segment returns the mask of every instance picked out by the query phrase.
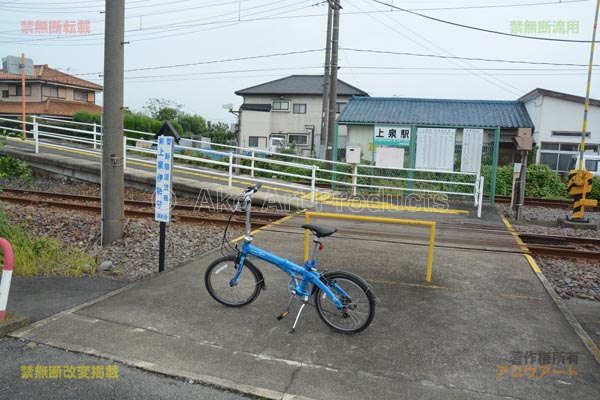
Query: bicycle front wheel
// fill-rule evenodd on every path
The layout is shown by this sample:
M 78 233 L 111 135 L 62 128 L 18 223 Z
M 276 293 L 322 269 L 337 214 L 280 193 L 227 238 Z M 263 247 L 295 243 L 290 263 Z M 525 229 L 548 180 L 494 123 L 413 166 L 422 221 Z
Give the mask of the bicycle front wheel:
M 318 314 L 325 324 L 338 332 L 350 334 L 359 332 L 367 328 L 371 323 L 375 314 L 375 297 L 368 284 L 361 278 L 351 273 L 343 271 L 337 271 L 324 274 L 323 279 L 324 283 L 329 287 L 344 306 L 342 310 L 339 310 L 327 294 L 317 287 L 315 294 L 315 301 Z
M 208 292 L 217 302 L 230 307 L 240 307 L 251 303 L 257 298 L 262 288 L 263 282 L 262 274 L 254 265 L 247 260 L 245 260 L 242 270 L 235 284 L 231 283 L 238 270 L 237 256 L 231 255 L 216 260 L 210 264 L 205 273 L 205 284 Z

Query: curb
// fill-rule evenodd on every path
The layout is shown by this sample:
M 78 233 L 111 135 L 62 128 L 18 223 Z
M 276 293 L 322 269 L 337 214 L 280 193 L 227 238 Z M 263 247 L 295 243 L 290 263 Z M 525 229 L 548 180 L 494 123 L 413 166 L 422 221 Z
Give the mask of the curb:
M 7 314 L 5 319 L 0 322 L 0 339 L 6 336 L 10 333 L 19 329 L 27 325 L 28 325 L 29 321 L 25 318 L 17 315 Z
M 552 285 L 543 274 L 535 260 L 530 254 L 530 251 L 520 238 L 516 231 L 505 217 L 499 213 L 505 225 L 515 239 L 520 248 L 528 254 L 524 254 L 524 256 L 527 260 L 533 271 L 542 284 L 553 301 L 568 322 L 590 352 L 598 364 L 600 364 L 600 350 L 594 341 L 583 328 L 565 304 L 563 300 L 557 294 Z

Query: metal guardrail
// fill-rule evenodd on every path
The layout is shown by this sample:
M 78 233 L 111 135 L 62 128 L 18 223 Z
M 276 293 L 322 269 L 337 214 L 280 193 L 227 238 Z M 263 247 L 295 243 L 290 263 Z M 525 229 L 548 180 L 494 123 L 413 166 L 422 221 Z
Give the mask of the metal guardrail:
M 243 171 L 249 174 L 245 179 L 264 184 L 272 183 L 264 175 L 272 177 L 288 177 L 302 183 L 278 182 L 277 186 L 308 194 L 312 202 L 320 191 L 316 183 L 329 185 L 337 190 L 344 190 L 354 196 L 367 192 L 372 193 L 388 192 L 406 194 L 421 194 L 471 197 L 480 218 L 483 199 L 484 178 L 478 173 L 472 173 L 432 170 L 422 170 L 406 168 L 389 168 L 367 165 L 358 165 L 335 161 L 326 161 L 298 155 L 271 152 L 253 148 L 247 148 L 213 143 L 191 139 L 185 140 L 193 146 L 176 146 L 177 168 L 184 171 L 199 172 L 227 179 L 230 188 L 237 173 Z M 24 140 L 34 144 L 35 152 L 39 153 L 41 143 L 64 149 L 71 149 L 100 155 L 101 149 L 102 125 L 83 123 L 44 117 L 33 117 L 33 121 L 27 121 L 27 132 L 30 137 Z M 133 130 L 125 129 L 123 144 L 125 168 L 128 160 L 146 163 L 155 163 L 156 151 L 153 147 L 156 143 L 155 134 Z M 472 180 L 472 182 L 438 179 L 423 179 L 412 177 L 416 173 L 438 174 Z M 10 123 L 20 123 L 13 119 L 0 118 L 0 131 L 22 134 L 22 129 L 9 127 Z M 280 167 L 292 167 L 295 171 L 282 171 Z M 359 173 L 359 169 L 369 168 L 370 173 Z M 331 169 L 323 168 L 325 161 Z M 408 177 L 393 176 L 405 173 Z M 450 187 L 446 191 L 439 187 Z

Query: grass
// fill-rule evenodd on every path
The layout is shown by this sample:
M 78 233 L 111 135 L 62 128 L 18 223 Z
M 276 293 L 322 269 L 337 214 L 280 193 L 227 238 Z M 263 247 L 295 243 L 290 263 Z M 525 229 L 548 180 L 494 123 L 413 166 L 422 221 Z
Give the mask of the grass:
M 95 273 L 95 258 L 79 248 L 67 245 L 57 238 L 49 237 L 32 238 L 27 233 L 23 225 L 10 225 L 10 219 L 4 212 L 0 211 L 0 236 L 8 240 L 12 245 L 15 258 L 14 274 L 24 276 L 60 276 L 77 277 Z M 0 259 L 3 265 L 3 255 Z

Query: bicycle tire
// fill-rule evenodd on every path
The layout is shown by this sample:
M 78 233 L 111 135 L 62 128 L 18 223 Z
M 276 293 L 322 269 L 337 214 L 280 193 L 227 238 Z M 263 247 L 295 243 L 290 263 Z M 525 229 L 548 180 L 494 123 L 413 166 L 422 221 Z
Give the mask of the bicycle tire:
M 244 266 L 235 286 L 231 286 L 230 282 L 237 270 L 239 259 L 234 255 L 229 255 L 218 259 L 212 262 L 208 267 L 205 273 L 205 285 L 210 296 L 218 302 L 229 307 L 240 307 L 252 303 L 258 296 L 263 286 L 264 280 L 260 271 L 248 260 L 244 260 Z
M 352 300 L 343 310 L 338 310 L 327 294 L 317 286 L 315 292 L 315 303 L 318 314 L 324 323 L 334 330 L 342 333 L 351 334 L 360 332 L 367 328 L 373 321 L 375 314 L 375 308 L 376 302 L 375 297 L 368 283 L 358 276 L 349 272 L 343 271 L 335 271 L 323 274 L 322 279 L 334 292 L 333 285 L 335 283 L 349 295 Z M 348 300 L 337 298 L 343 303 L 347 303 Z

